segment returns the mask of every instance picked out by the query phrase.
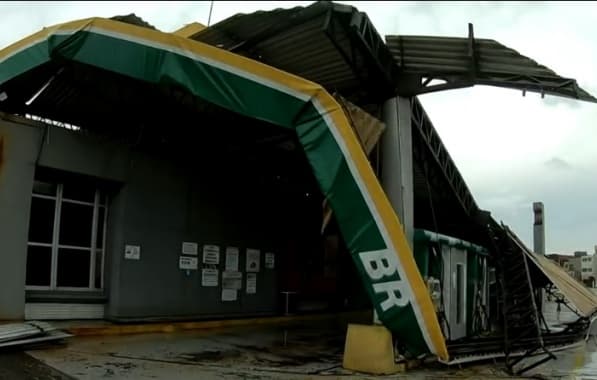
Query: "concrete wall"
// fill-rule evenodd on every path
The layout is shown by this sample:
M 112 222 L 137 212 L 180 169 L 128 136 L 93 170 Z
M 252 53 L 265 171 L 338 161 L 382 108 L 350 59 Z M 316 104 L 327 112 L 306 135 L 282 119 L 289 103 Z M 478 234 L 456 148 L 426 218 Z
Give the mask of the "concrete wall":
M 250 176 L 243 165 L 219 167 L 220 160 L 200 158 L 193 152 L 175 159 L 170 156 L 143 153 L 129 147 L 60 128 L 49 128 L 40 156 L 39 165 L 92 176 L 118 184 L 111 195 L 108 220 L 105 291 L 108 296 L 107 317 L 117 319 L 192 317 L 268 313 L 275 312 L 278 295 L 275 270 L 265 268 L 264 253 L 270 251 L 277 253 L 279 246 L 274 236 L 276 222 L 265 205 L 266 190 L 258 183 L 246 183 Z M 0 169 L 0 277 L 0 318 L 19 319 L 23 317 L 25 296 L 24 292 L 29 211 L 35 164 L 43 132 L 42 128 L 1 121 L 0 128 L 2 142 L 2 165 Z M 243 274 L 243 289 L 238 292 L 238 301 L 221 302 L 221 273 L 224 263 L 226 245 L 240 247 L 240 269 L 244 273 L 246 247 L 261 250 L 261 269 L 257 277 L 257 295 L 246 294 L 246 273 Z M 201 262 L 197 271 L 181 271 L 178 266 L 183 241 L 197 242 L 200 247 L 205 244 L 215 244 L 221 247 L 219 287 L 201 287 Z M 124 247 L 128 244 L 141 246 L 141 260 L 124 259 Z
M 22 319 L 24 315 L 26 259 L 27 247 L 29 213 L 34 173 L 35 162 L 41 136 L 39 128 L 25 127 L 13 123 L 0 120 L 0 280 L 0 319 Z

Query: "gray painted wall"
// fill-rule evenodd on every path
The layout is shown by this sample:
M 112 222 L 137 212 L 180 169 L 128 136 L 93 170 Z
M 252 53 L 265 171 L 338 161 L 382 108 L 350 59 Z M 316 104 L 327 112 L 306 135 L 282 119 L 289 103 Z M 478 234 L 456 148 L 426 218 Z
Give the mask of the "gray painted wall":
M 248 183 L 237 175 L 247 168 L 216 167 L 218 160 L 193 158 L 193 152 L 186 158 L 166 159 L 136 151 L 128 147 L 60 128 L 49 128 L 38 164 L 42 166 L 88 175 L 120 183 L 120 187 L 112 194 L 109 205 L 105 288 L 108 295 L 107 316 L 113 319 L 135 319 L 145 317 L 165 318 L 268 313 L 275 312 L 278 295 L 275 270 L 265 269 L 264 256 L 265 251 L 276 252 L 278 247 L 271 237 L 272 220 L 257 195 L 262 193 L 259 183 Z M 23 318 L 27 232 L 35 162 L 43 129 L 0 120 L 0 134 L 4 139 L 4 163 L 0 173 L 0 277 L 4 291 L 0 290 L 0 318 Z M 261 249 L 261 269 L 257 277 L 257 295 L 246 294 L 246 273 L 243 274 L 243 287 L 236 302 L 221 302 L 221 274 L 227 245 L 240 247 L 240 270 L 244 272 L 246 248 Z M 201 287 L 201 270 L 188 272 L 177 268 L 183 241 L 221 245 L 220 286 L 213 288 Z M 124 260 L 125 244 L 141 245 L 141 260 Z
M 131 164 L 130 174 L 122 189 L 115 197 L 111 209 L 117 204 L 124 210 L 121 227 L 113 214 L 108 220 L 123 231 L 111 241 L 109 247 L 112 254 L 109 317 L 115 319 L 132 319 L 140 317 L 194 317 L 204 315 L 229 315 L 239 313 L 251 314 L 275 311 L 277 294 L 275 271 L 264 268 L 264 252 L 275 248 L 267 245 L 266 225 L 247 218 L 244 212 L 235 207 L 238 200 L 226 199 L 227 187 L 235 185 L 233 180 L 227 181 L 210 168 L 201 165 L 213 165 L 216 161 L 205 161 L 199 158 L 196 163 L 184 163 L 168 162 L 138 153 Z M 221 274 L 224 264 L 226 246 L 240 247 L 240 270 L 244 272 L 246 248 L 261 249 L 261 269 L 257 278 L 257 295 L 246 294 L 245 287 L 238 292 L 239 301 L 221 302 Z M 201 287 L 201 270 L 182 271 L 178 266 L 183 241 L 196 242 L 201 247 L 206 244 L 220 245 L 219 287 Z M 124 249 L 126 244 L 141 246 L 141 260 L 124 260 Z M 246 273 L 243 273 L 243 285 L 246 285 Z M 235 178 L 234 173 L 229 173 L 229 178 Z M 249 198 L 241 202 L 250 202 Z M 201 263 L 201 251 L 198 258 Z

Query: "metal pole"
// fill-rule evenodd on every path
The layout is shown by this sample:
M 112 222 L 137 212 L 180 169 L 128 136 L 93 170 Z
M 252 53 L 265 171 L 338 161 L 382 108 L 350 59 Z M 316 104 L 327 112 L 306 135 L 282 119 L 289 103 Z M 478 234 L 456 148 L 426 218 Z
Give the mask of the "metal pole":
M 209 13 L 207 26 L 209 27 L 210 25 L 212 14 L 213 7 L 214 3 L 214 1 L 212 0 L 210 3 L 210 8 Z

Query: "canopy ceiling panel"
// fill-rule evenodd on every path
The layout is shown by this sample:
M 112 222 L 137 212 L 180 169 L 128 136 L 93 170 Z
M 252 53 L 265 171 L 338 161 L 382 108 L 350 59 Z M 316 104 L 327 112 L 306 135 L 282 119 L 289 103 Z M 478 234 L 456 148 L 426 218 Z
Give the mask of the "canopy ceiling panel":
M 578 281 L 568 274 L 565 270 L 543 255 L 537 254 L 528 249 L 510 229 L 506 228 L 509 237 L 527 256 L 532 264 L 544 274 L 551 283 L 553 283 L 575 308 L 585 317 L 592 317 L 597 310 L 597 296 L 583 284 Z

